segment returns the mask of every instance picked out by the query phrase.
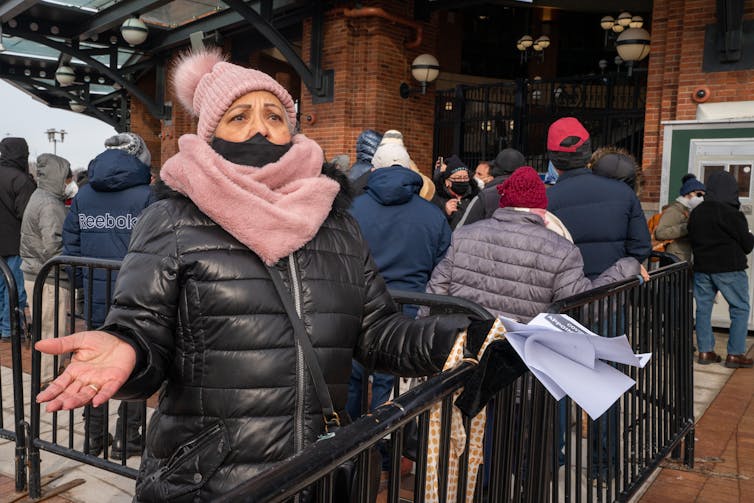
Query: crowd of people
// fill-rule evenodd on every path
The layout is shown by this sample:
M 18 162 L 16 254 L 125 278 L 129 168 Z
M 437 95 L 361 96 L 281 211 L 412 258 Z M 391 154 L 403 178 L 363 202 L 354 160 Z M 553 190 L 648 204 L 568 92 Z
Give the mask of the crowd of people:
M 289 93 L 267 74 L 225 62 L 218 51 L 185 55 L 172 76 L 178 101 L 197 118 L 197 132 L 180 137 L 178 153 L 162 164 L 157 181 L 151 177 L 149 152 L 139 136 L 128 132 L 106 140 L 106 149 L 89 164 L 87 182 L 65 207 L 75 185 L 67 160 L 47 153 L 37 158 L 37 184 L 28 175 L 28 149 L 22 138 L 4 138 L 0 144 L 0 253 L 15 273 L 22 304 L 43 263 L 59 254 L 122 260 L 121 270 L 110 286 L 104 276 L 72 275 L 70 288 L 83 284 L 89 317 L 85 331 L 54 339 L 54 295 L 46 287 L 42 313 L 30 313 L 46 337 L 36 345 L 43 354 L 73 354 L 57 380 L 48 364 L 44 371 L 45 389 L 36 397 L 51 411 L 86 407 L 88 452 L 98 454 L 113 439 L 105 436 L 100 406 L 113 396 L 122 400 L 112 457 L 142 455 L 135 501 L 158 501 L 190 495 L 208 501 L 317 440 L 324 431 L 362 413 L 365 373 L 373 371 L 371 408 L 388 400 L 394 375 L 421 376 L 439 372 L 458 336 L 477 341 L 491 324 L 462 315 L 430 316 L 412 305 L 397 309 L 386 288 L 453 295 L 476 302 L 490 311 L 526 322 L 556 300 L 628 277 L 650 278 L 642 265 L 652 250 L 652 238 L 665 240 L 666 250 L 694 263 L 699 363 L 722 361 L 714 351 L 709 312 L 718 289 L 730 301 L 732 323 L 726 366 L 750 367 L 744 340 L 748 318 L 747 256 L 754 244 L 738 206 L 736 182 L 727 172 L 715 173 L 705 186 L 694 178 L 684 179 L 678 199 L 663 212 L 652 237 L 636 192 L 640 170 L 629 153 L 616 149 L 593 150 L 590 134 L 575 117 L 554 120 L 547 133 L 548 174 L 543 178 L 527 164 L 525 154 L 509 147 L 471 169 L 456 153 L 440 158 L 427 175 L 415 166 L 400 131 L 365 129 L 356 140 L 356 163 L 349 167 L 346 155 L 325 163 L 323 149 L 296 129 L 296 109 Z M 138 403 L 160 390 L 159 404 L 143 437 Z M 327 408 L 315 370 L 320 366 L 333 409 Z M 0 318 L 3 340 L 10 335 L 6 300 Z M 309 342 L 302 344 L 298 327 L 302 321 Z

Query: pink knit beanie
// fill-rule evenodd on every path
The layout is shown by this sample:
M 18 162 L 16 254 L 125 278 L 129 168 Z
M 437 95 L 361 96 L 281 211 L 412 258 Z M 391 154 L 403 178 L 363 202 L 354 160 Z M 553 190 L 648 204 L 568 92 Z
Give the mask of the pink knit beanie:
M 241 96 L 253 91 L 268 91 L 275 95 L 286 109 L 291 124 L 296 125 L 296 110 L 290 94 L 276 81 L 265 73 L 226 62 L 219 49 L 213 49 L 200 52 L 184 54 L 180 59 L 173 72 L 173 83 L 178 101 L 192 114 L 198 117 L 197 134 L 207 142 L 211 139 L 221 119 L 232 103 Z

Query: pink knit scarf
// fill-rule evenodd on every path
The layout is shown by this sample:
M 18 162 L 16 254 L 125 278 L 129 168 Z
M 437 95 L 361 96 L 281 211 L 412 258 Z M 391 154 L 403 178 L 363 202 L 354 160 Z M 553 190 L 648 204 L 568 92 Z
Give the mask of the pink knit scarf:
M 182 135 L 179 141 L 179 152 L 168 160 L 161 170 L 161 177 L 168 186 L 187 197 L 204 213 L 230 234 L 261 257 L 266 264 L 271 265 L 303 246 L 313 238 L 328 215 L 339 189 L 338 183 L 322 174 L 323 152 L 317 143 L 301 134 L 294 136 L 290 150 L 278 161 L 259 168 L 234 164 L 226 160 L 214 151 L 207 142 L 196 135 Z

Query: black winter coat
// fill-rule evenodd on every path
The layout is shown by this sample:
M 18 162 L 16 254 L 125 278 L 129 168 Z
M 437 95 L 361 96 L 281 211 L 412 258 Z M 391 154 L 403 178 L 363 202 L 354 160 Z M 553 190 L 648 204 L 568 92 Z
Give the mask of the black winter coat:
M 0 158 L 0 256 L 19 256 L 21 226 L 23 214 L 27 204 L 36 187 L 34 182 L 28 173 L 28 149 L 25 141 L 15 138 L 5 138 L 2 143 Z
M 323 433 L 322 413 L 307 367 L 295 344 L 292 326 L 261 259 L 207 217 L 189 199 L 174 197 L 154 203 L 142 213 L 123 264 L 104 329 L 130 342 L 137 350 L 137 367 L 117 396 L 121 399 L 147 398 L 165 382 L 157 410 L 150 421 L 136 491 L 136 501 L 210 501 L 252 477 L 265 468 L 296 453 Z M 469 323 L 465 316 L 413 320 L 398 313 L 353 219 L 346 211 L 349 202 L 341 198 L 312 241 L 276 265 L 291 291 L 325 375 L 336 411 L 345 409 L 352 356 L 369 368 L 410 376 L 425 375 L 440 371 L 458 331 Z

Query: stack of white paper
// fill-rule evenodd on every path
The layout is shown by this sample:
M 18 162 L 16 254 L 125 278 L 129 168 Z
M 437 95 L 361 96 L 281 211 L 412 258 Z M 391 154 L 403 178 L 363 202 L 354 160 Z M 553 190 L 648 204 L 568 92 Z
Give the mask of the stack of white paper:
M 499 320 L 506 329 L 506 337 L 530 370 L 558 401 L 567 394 L 595 420 L 600 416 L 636 382 L 604 361 L 615 362 L 643 368 L 651 358 L 651 353 L 634 355 L 625 335 L 612 338 L 599 337 L 566 315 L 541 313 L 526 325 L 501 316 Z

